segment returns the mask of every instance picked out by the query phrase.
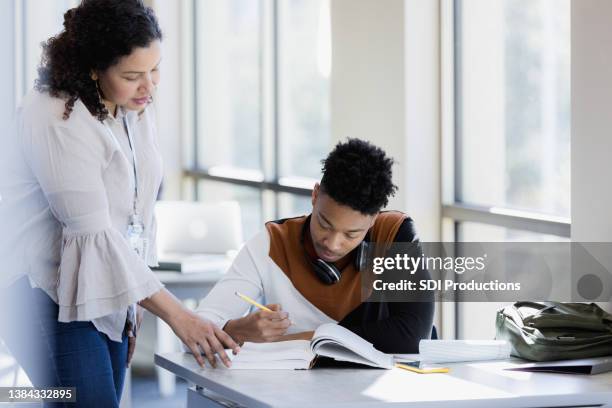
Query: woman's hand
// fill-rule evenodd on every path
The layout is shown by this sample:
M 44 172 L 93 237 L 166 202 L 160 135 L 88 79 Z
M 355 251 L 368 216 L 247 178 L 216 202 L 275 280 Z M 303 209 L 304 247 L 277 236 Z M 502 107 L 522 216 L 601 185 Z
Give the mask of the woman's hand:
M 198 316 L 194 313 L 185 309 L 184 313 L 178 316 L 169 323 L 175 333 L 191 351 L 196 359 L 200 366 L 204 367 L 204 360 L 201 355 L 202 350 L 213 368 L 217 367 L 214 354 L 216 352 L 226 367 L 231 367 L 231 361 L 225 352 L 225 348 L 232 349 L 235 355 L 239 352 L 239 347 L 233 339 L 226 333 L 211 322 Z
M 133 357 L 136 345 L 136 338 L 143 320 L 144 309 L 138 305 L 136 305 L 136 327 L 132 327 L 132 323 L 128 321 L 127 333 L 128 337 L 128 350 L 126 366 L 128 367 Z
M 233 350 L 234 354 L 239 353 L 239 347 L 233 339 L 226 333 L 211 322 L 200 317 L 183 306 L 167 289 L 163 288 L 150 297 L 140 301 L 140 305 L 168 323 L 175 333 L 191 351 L 200 366 L 204 368 L 204 360 L 201 355 L 203 351 L 212 367 L 216 367 L 216 360 L 214 355 L 215 351 L 227 367 L 232 364 L 224 350 L 224 346 Z

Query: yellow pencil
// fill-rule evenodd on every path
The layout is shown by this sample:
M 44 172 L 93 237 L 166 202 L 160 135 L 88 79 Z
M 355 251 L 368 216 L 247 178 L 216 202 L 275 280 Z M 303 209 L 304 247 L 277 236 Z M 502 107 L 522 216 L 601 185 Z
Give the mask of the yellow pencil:
M 235 291 L 235 295 L 254 306 L 262 310 L 264 310 L 269 312 L 273 312 L 273 310 L 272 310 L 267 307 L 263 305 L 262 305 L 246 295 L 239 293 L 241 292 Z M 291 319 L 290 322 L 293 326 L 295 324 Z
M 256 307 L 262 310 L 268 311 L 269 312 L 273 312 L 272 310 L 263 305 L 262 305 L 249 297 L 237 291 L 236 290 L 235 295 Z
M 450 369 L 445 367 L 435 367 L 423 369 L 408 365 L 404 364 L 397 363 L 396 362 L 395 367 L 421 374 L 434 373 L 447 373 L 451 370 Z

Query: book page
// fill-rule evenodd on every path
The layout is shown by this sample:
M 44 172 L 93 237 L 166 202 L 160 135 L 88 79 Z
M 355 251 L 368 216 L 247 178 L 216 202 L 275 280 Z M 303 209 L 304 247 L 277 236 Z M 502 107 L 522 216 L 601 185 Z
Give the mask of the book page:
M 311 342 L 311 349 L 314 354 L 332 358 L 339 361 L 345 361 L 363 364 L 376 367 L 385 368 L 392 368 L 394 364 L 393 356 L 385 354 L 375 349 L 373 345 L 349 330 L 339 325 L 330 323 L 331 324 L 325 324 L 316 329 Z

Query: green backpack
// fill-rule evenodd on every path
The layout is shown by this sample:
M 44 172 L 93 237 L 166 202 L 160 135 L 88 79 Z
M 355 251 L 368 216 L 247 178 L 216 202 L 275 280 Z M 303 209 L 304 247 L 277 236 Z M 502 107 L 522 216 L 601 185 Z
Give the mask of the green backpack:
M 496 318 L 496 338 L 506 340 L 512 345 L 512 355 L 520 358 L 537 361 L 543 361 L 587 358 L 612 355 L 612 315 L 608 313 L 595 304 L 521 301 L 517 302 L 498 311 Z

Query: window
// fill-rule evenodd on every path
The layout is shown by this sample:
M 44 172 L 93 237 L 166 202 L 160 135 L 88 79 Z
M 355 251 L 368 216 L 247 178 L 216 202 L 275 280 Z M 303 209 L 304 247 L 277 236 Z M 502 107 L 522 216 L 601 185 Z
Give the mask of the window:
M 15 6 L 14 2 L 4 1 L 0 3 L 0 48 L 4 55 L 13 57 L 3 58 L 0 64 L 0 78 L 2 78 L 2 87 L 3 91 L 0 97 L 0 121 L 4 124 L 8 124 L 13 116 L 13 112 L 15 108 L 16 96 L 15 80 L 16 74 L 15 57 L 16 59 L 16 46 L 14 37 L 15 31 L 15 24 L 14 20 L 15 10 Z
M 325 153 L 329 138 L 329 79 L 331 67 L 329 5 L 327 1 L 305 1 L 279 2 L 279 59 L 280 63 L 279 88 L 280 146 L 280 173 L 282 178 L 319 178 L 320 162 Z
M 254 179 L 261 178 L 262 163 L 261 140 L 261 74 L 260 59 L 261 39 L 259 35 L 261 28 L 261 11 L 260 2 L 248 0 L 214 1 L 196 2 L 196 40 L 197 44 L 195 81 L 197 85 L 196 95 L 197 151 L 199 165 L 217 174 L 233 169 L 236 173 L 251 174 Z
M 446 195 L 443 210 L 445 229 L 444 239 L 462 241 L 549 241 L 568 240 L 570 232 L 570 0 L 456 0 L 446 2 L 445 25 L 448 34 L 444 40 L 454 46 L 442 48 L 450 51 L 446 57 L 453 67 L 443 83 L 452 85 L 444 93 L 451 96 L 445 102 L 445 115 L 452 123 L 444 137 L 446 151 L 444 162 L 453 177 L 443 180 Z M 494 333 L 495 312 L 501 304 L 463 303 L 456 306 L 458 336 L 465 338 L 490 338 Z M 471 324 L 476 320 L 484 322 L 481 326 Z
M 26 0 L 15 3 L 21 6 L 24 27 L 22 32 L 23 38 L 23 64 L 25 74 L 23 79 L 24 93 L 28 91 L 33 87 L 35 79 L 38 77 L 37 69 L 40 63 L 42 53 L 41 42 L 45 41 L 52 36 L 60 32 L 63 28 L 64 13 L 69 9 L 78 5 L 78 1 L 74 0 L 62 0 L 46 2 L 42 2 L 34 0 Z
M 0 71 L 3 83 L 3 89 L 8 91 L 4 92 L 0 102 L 4 123 L 10 122 L 14 111 L 25 94 L 33 88 L 35 80 L 38 76 L 37 69 L 41 61 L 42 51 L 41 43 L 63 30 L 63 16 L 66 10 L 77 5 L 78 1 L 74 0 L 58 0 L 50 2 L 41 2 L 33 0 L 10 0 L 2 2 L 0 9 L 2 17 L 0 47 L 9 58 L 5 58 L 0 66 Z
M 191 155 L 184 161 L 191 164 L 185 170 L 185 177 L 200 182 L 190 184 L 194 189 L 192 195 L 195 199 L 214 200 L 231 197 L 240 199 L 246 238 L 261 229 L 265 220 L 308 212 L 310 191 L 320 176 L 320 161 L 327 153 L 329 138 L 329 83 L 331 55 L 329 0 L 254 1 L 250 0 L 194 0 L 195 67 L 194 126 Z
M 483 0 L 463 0 L 457 2 L 456 51 L 456 106 L 459 114 L 455 130 L 460 154 L 457 191 L 462 202 L 526 210 L 560 216 L 569 216 L 570 192 L 570 69 L 569 0 L 507 0 L 494 2 Z

